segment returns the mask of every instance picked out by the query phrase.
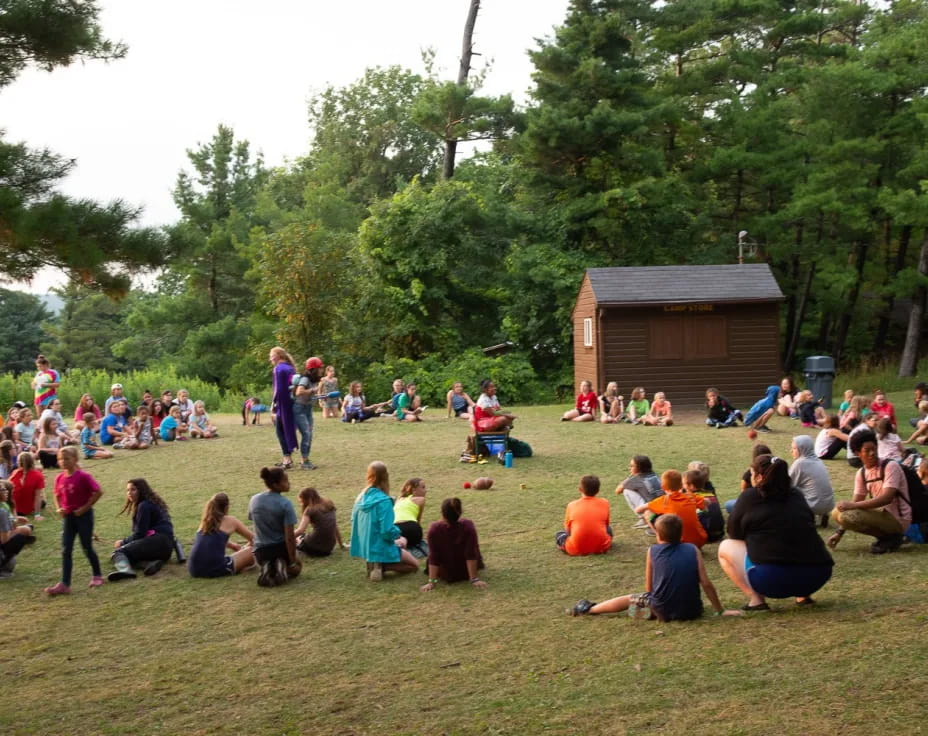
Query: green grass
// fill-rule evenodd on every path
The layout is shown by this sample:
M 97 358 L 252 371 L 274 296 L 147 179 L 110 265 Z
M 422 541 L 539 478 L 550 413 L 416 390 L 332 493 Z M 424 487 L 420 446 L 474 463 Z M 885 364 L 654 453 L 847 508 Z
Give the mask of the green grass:
M 292 495 L 309 482 L 335 501 L 346 538 L 351 504 L 364 482 L 365 466 L 375 458 L 389 464 L 394 493 L 408 476 L 422 475 L 430 486 L 424 522 L 436 520 L 441 499 L 457 494 L 480 533 L 489 588 L 480 592 L 463 583 L 420 594 L 421 574 L 367 583 L 362 562 L 338 551 L 330 559 L 306 561 L 302 577 L 281 589 L 259 589 L 253 571 L 227 580 L 192 580 L 173 563 L 155 577 L 88 590 L 89 569 L 79 549 L 75 551 L 74 595 L 49 601 L 40 591 L 59 576 L 58 522 L 41 523 L 38 543 L 21 555 L 15 578 L 0 583 L 0 675 L 5 686 L 0 711 L 0 732 L 7 734 L 309 734 L 760 733 L 873 733 L 876 719 L 887 732 L 916 733 L 923 728 L 924 704 L 912 686 L 928 653 L 926 549 L 909 547 L 894 555 L 871 557 L 868 540 L 849 533 L 836 553 L 836 573 L 811 610 L 774 602 L 775 613 L 668 625 L 613 617 L 572 619 L 564 613 L 581 596 L 594 600 L 642 589 L 646 537 L 634 529 L 626 503 L 612 493 L 633 453 L 648 453 L 659 471 L 698 459 L 708 462 L 721 498 L 734 496 L 752 447 L 743 430 L 705 429 L 697 413 L 673 429 L 558 423 L 561 407 L 519 408 L 516 436 L 531 443 L 537 455 L 508 468 L 457 463 L 468 428 L 429 412 L 423 425 L 400 425 L 386 419 L 355 426 L 317 419 L 313 458 L 320 470 L 291 473 Z M 224 436 L 215 442 L 189 442 L 85 464 L 106 490 L 96 509 L 101 558 L 130 523 L 118 514 L 128 478 L 144 476 L 169 502 L 180 537 L 191 540 L 205 499 L 220 489 L 232 496 L 232 513 L 244 517 L 249 495 L 261 489 L 257 470 L 277 459 L 272 428 L 244 428 L 232 416 L 219 418 Z M 583 473 L 597 473 L 612 504 L 616 541 L 610 555 L 571 559 L 553 550 L 553 537 Z M 727 606 L 741 605 L 743 598 L 719 571 L 713 544 L 704 553 L 710 575 Z M 765 441 L 784 458 L 798 423 L 778 417 Z M 853 471 L 841 460 L 829 464 L 840 497 L 849 498 Z M 497 480 L 492 491 L 462 490 L 462 482 L 486 473 Z M 892 396 L 902 422 L 910 415 L 909 391 Z

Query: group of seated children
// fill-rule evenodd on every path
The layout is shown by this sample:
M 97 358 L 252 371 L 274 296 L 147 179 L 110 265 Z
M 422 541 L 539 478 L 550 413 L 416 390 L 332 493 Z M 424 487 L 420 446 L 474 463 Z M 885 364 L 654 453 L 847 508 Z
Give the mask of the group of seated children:
M 590 381 L 585 380 L 580 383 L 580 392 L 577 396 L 574 408 L 564 413 L 560 421 L 587 422 L 595 421 L 598 413 L 600 421 L 605 424 L 611 424 L 623 422 L 656 426 L 671 426 L 673 422 L 672 408 L 663 391 L 655 393 L 653 402 L 648 402 L 644 387 L 635 387 L 626 406 L 624 397 L 618 393 L 618 386 L 616 382 L 609 382 L 601 395 L 597 396 Z
M 682 540 L 699 546 L 720 540 L 724 535 L 724 522 L 718 500 L 708 479 L 708 465 L 694 460 L 683 474 L 676 470 L 665 471 L 660 479 L 653 473 L 650 458 L 638 454 L 630 463 L 630 476 L 616 488 L 616 493 L 623 495 L 637 517 L 634 528 L 644 528 L 649 535 L 655 535 L 654 521 L 663 514 L 676 514 L 683 523 Z M 578 490 L 581 497 L 567 505 L 565 513 L 564 528 L 555 535 L 557 547 L 569 555 L 598 554 L 608 552 L 611 546 L 613 534 L 610 518 L 610 506 L 608 500 L 598 497 L 601 482 L 597 476 L 588 475 L 581 478 Z
M 378 416 L 392 415 L 397 421 L 416 422 L 421 421 L 421 415 L 428 407 L 422 405 L 421 398 L 417 393 L 417 386 L 414 382 L 407 383 L 401 379 L 395 379 L 393 383 L 393 394 L 389 400 L 375 404 L 367 404 L 363 391 L 363 387 L 360 381 L 350 382 L 348 394 L 343 397 L 341 407 L 341 413 L 342 421 L 352 424 L 365 421 Z

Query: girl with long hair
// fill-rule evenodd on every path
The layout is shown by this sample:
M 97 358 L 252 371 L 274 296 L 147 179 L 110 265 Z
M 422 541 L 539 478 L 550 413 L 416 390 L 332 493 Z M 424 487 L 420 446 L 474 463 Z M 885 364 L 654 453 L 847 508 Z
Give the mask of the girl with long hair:
M 230 501 L 227 494 L 221 492 L 213 495 L 205 505 L 197 532 L 187 561 L 189 574 L 193 577 L 211 578 L 237 574 L 255 564 L 252 546 L 254 535 L 240 520 L 229 514 Z M 246 540 L 246 544 L 242 545 L 229 540 L 233 533 L 238 534 Z M 232 555 L 225 555 L 226 549 L 232 550 Z
M 146 576 L 155 575 L 169 559 L 173 551 L 174 533 L 167 503 L 142 477 L 128 481 L 126 489 L 126 501 L 120 513 L 129 515 L 132 519 L 132 533 L 124 539 L 116 542 L 112 560 L 117 569 L 108 576 L 110 582 L 137 577 L 132 567 L 142 567 Z
M 442 521 L 433 522 L 428 531 L 429 556 L 428 561 L 428 582 L 419 589 L 425 592 L 432 590 L 440 580 L 452 583 L 463 580 L 469 580 L 473 587 L 484 588 L 487 584 L 479 578 L 479 570 L 485 566 L 480 552 L 476 528 L 470 520 L 462 518 L 462 508 L 460 498 L 447 498 L 441 504 Z
M 336 506 L 330 499 L 322 497 L 314 487 L 307 487 L 300 491 L 299 498 L 302 507 L 300 522 L 294 533 L 296 537 L 298 550 L 311 557 L 328 557 L 336 546 L 347 548 L 342 540 L 335 516 Z M 311 532 L 307 532 L 311 526 Z

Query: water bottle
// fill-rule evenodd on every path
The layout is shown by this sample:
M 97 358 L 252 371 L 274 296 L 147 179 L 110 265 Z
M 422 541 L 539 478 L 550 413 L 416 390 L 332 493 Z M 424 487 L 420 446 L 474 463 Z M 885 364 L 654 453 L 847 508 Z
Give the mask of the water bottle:
M 506 451 L 504 458 L 504 467 L 509 468 L 513 468 L 513 453 L 510 451 Z

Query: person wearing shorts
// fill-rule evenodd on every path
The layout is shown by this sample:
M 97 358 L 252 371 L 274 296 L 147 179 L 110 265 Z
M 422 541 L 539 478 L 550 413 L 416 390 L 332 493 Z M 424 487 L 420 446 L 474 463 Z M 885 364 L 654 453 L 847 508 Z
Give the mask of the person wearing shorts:
M 729 518 L 727 530 L 728 538 L 719 543 L 718 558 L 723 571 L 749 599 L 742 609 L 746 611 L 769 611 L 765 598 L 795 598 L 798 605 L 814 604 L 812 595 L 826 584 L 831 577 L 834 563 L 817 531 L 815 517 L 802 493 L 791 485 L 787 462 L 768 453 L 755 457 L 751 465 L 752 485 L 741 493 Z

